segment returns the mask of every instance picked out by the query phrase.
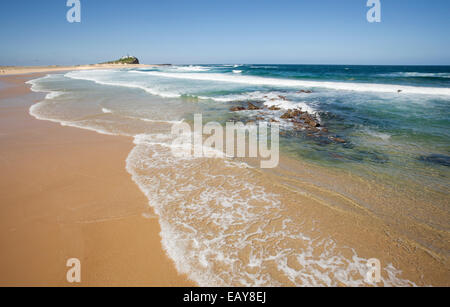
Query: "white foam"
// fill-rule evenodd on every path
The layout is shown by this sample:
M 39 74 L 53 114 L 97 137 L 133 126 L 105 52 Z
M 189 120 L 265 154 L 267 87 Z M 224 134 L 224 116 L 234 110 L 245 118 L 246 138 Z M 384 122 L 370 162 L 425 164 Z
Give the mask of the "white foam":
M 43 88 L 38 82 L 54 77 L 51 75 L 47 75 L 47 76 L 25 82 L 32 85 L 31 90 L 35 92 L 41 92 L 48 93 L 46 96 L 44 101 L 39 102 L 32 105 L 29 110 L 29 114 L 39 120 L 44 120 L 56 123 L 58 123 L 62 126 L 66 126 L 84 129 L 94 131 L 101 134 L 110 135 L 119 135 L 97 127 L 88 126 L 75 122 L 68 121 L 50 117 L 45 115 L 41 112 L 41 108 L 46 107 L 46 101 L 53 99 L 64 93 Z
M 369 286 L 364 280 L 367 270 L 367 259 L 361 258 L 352 250 L 353 257 L 348 258 L 341 254 L 335 242 L 330 239 L 315 240 L 303 233 L 300 223 L 283 214 L 284 208 L 277 195 L 268 192 L 255 182 L 251 169 L 234 163 L 227 159 L 217 161 L 213 168 L 206 159 L 181 159 L 173 157 L 170 153 L 170 136 L 162 134 L 143 134 L 135 137 L 136 146 L 127 158 L 127 169 L 144 194 L 148 197 L 149 203 L 160 218 L 162 244 L 169 257 L 173 259 L 178 271 L 187 275 L 201 286 L 279 286 L 285 284 L 272 273 L 272 264 L 276 266 L 278 273 L 296 286 L 335 286 L 341 283 L 350 286 Z M 390 264 L 385 270 L 381 285 L 388 286 L 416 286 L 412 282 L 399 278 L 400 272 Z M 270 221 L 282 220 L 282 227 L 276 227 Z M 298 265 L 292 266 L 287 259 L 295 259 Z M 248 253 L 247 259 L 241 254 L 244 250 Z
M 61 92 L 53 91 L 54 92 L 50 92 L 46 95 L 45 99 L 49 100 L 54 99 L 64 94 L 65 93 Z
M 140 117 L 130 117 L 128 118 L 137 119 L 146 122 L 160 123 L 175 124 L 179 124 L 185 121 L 183 120 L 185 119 L 179 120 L 159 120 L 151 119 Z
M 53 77 L 50 75 L 46 75 L 46 76 L 39 78 L 30 80 L 24 83 L 28 84 L 32 85 L 31 86 L 30 90 L 34 92 L 42 92 L 47 93 L 45 97 L 46 100 L 49 100 L 54 99 L 64 94 L 64 92 L 45 89 L 41 86 L 39 85 L 39 81 L 41 81 Z
M 295 101 L 291 99 L 286 99 L 286 97 L 301 98 L 300 94 L 292 93 L 287 93 L 275 91 L 269 92 L 254 91 L 240 94 L 234 94 L 215 97 L 203 96 L 198 97 L 201 99 L 211 99 L 215 101 L 222 102 L 245 101 L 260 101 L 264 103 L 267 107 L 275 106 L 279 107 L 283 109 L 293 109 L 300 108 L 308 113 L 317 115 L 318 111 L 312 106 L 308 103 L 304 101 Z
M 40 108 L 44 106 L 44 102 L 40 102 L 32 105 L 29 110 L 29 114 L 39 120 L 43 120 L 52 122 L 60 124 L 62 126 L 78 128 L 92 131 L 96 132 L 100 134 L 109 135 L 122 135 L 120 134 L 111 132 L 97 127 L 87 126 L 76 122 L 66 121 L 42 115 L 39 111 Z
M 171 68 L 179 71 L 200 72 L 208 71 L 211 69 L 203 66 L 198 66 L 190 65 L 188 66 L 172 66 Z
M 430 73 L 412 72 L 394 72 L 396 73 L 378 74 L 378 76 L 387 77 L 423 77 L 434 78 L 450 78 L 450 73 Z
M 98 84 L 112 86 L 116 86 L 132 88 L 140 89 L 145 91 L 150 94 L 167 98 L 178 98 L 182 96 L 181 94 L 177 93 L 167 92 L 161 91 L 153 87 L 151 88 L 147 86 L 140 84 L 136 82 L 134 83 L 131 81 L 122 81 L 122 82 L 110 80 L 99 80 L 98 76 L 92 74 L 96 72 L 101 72 L 101 70 L 92 70 L 88 72 L 81 72 L 79 71 L 66 73 L 65 76 L 72 79 L 81 80 L 85 80 L 94 82 Z
M 146 72 L 138 71 L 130 71 L 133 73 L 145 74 L 158 77 L 181 79 L 235 83 L 239 83 L 253 85 L 259 85 L 283 87 L 310 88 L 324 88 L 338 90 L 366 92 L 398 93 L 399 89 L 403 94 L 447 95 L 450 95 L 450 88 L 420 87 L 397 85 L 384 84 L 362 83 L 315 81 L 270 78 L 251 76 L 242 76 L 211 73 L 200 74 L 192 73 L 173 73 L 150 71 Z
M 48 75 L 38 78 L 30 80 L 24 83 L 29 84 L 30 84 L 34 86 L 35 86 L 39 83 L 37 82 L 50 78 L 51 76 L 49 73 Z
M 367 128 L 364 131 L 371 136 L 377 138 L 382 139 L 384 141 L 388 141 L 391 137 L 391 135 L 386 133 L 383 133 L 371 130 Z

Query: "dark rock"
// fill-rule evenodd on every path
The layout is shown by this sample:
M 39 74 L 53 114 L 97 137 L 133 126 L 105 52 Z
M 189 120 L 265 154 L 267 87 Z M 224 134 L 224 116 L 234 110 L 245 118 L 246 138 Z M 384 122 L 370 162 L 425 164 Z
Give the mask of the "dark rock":
M 272 111 L 277 111 L 282 109 L 276 106 L 270 106 L 272 107 L 267 108 Z
M 308 127 L 308 131 L 319 132 L 321 131 L 317 128 L 315 127 L 314 127 Z
M 286 119 L 293 119 L 297 117 L 299 117 L 305 113 L 303 112 L 299 109 L 291 110 L 291 109 L 286 112 L 286 113 L 281 116 L 281 118 Z
M 326 146 L 332 143 L 330 140 L 330 139 L 323 137 L 322 137 L 318 139 L 319 143 L 319 145 L 324 146 Z
M 344 139 L 337 137 L 330 137 L 330 141 L 331 140 L 338 143 L 347 143 Z
M 425 162 L 427 162 L 437 164 L 445 166 L 450 166 L 450 156 L 448 156 L 440 154 L 431 154 L 433 155 L 426 156 L 422 156 L 418 159 Z
M 330 156 L 334 157 L 332 158 L 340 159 L 344 159 L 346 158 L 342 155 L 335 153 L 330 153 Z
M 304 113 L 300 115 L 300 119 L 304 121 L 308 121 L 312 120 L 312 118 L 308 113 Z
M 312 127 L 316 128 L 321 126 L 319 123 L 314 120 L 310 119 L 311 120 L 306 121 L 307 124 Z
M 233 112 L 241 111 L 245 110 L 245 108 L 240 106 L 236 106 L 234 107 L 233 107 L 229 110 Z
M 313 92 L 309 90 L 299 90 L 301 91 L 296 92 L 300 94 L 301 93 L 305 93 L 309 94 Z
M 249 102 L 248 105 L 248 110 L 260 110 L 260 108 Z
M 136 65 L 141 63 L 139 61 L 135 56 L 133 60 L 132 58 L 131 64 L 135 64 Z
M 299 117 L 305 113 L 303 112 L 299 109 L 294 110 L 292 111 L 292 115 L 295 117 Z
M 287 112 L 280 117 L 283 119 L 290 119 L 294 117 L 292 116 L 290 111 Z
M 304 129 L 305 129 L 304 125 L 303 124 L 299 122 L 295 122 L 294 125 L 295 128 L 303 130 Z

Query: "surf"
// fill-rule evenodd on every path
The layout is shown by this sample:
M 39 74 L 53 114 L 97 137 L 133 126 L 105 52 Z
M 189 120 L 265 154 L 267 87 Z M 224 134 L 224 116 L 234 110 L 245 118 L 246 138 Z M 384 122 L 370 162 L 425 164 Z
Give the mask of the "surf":
M 212 73 L 206 74 L 184 73 L 171 73 L 151 71 L 144 72 L 142 71 L 130 71 L 130 73 L 144 74 L 158 77 L 180 79 L 185 79 L 201 81 L 208 81 L 232 83 L 238 83 L 251 85 L 285 87 L 306 88 L 323 88 L 335 90 L 365 92 L 392 93 L 418 94 L 431 95 L 439 95 L 450 96 L 450 88 L 418 87 L 399 85 L 380 84 L 368 83 L 335 82 L 323 81 L 316 81 L 268 78 L 253 76 L 240 76 Z

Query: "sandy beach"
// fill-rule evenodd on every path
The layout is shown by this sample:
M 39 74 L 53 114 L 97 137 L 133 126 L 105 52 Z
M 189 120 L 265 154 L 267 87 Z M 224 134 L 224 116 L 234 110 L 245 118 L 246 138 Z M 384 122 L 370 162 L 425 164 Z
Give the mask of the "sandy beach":
M 31 93 L 25 81 L 40 76 L 43 71 L 50 72 L 68 70 L 64 68 L 2 68 L 2 74 L 16 74 L 16 76 L 1 77 L 0 106 L 0 247 L 0 285 L 5 286 L 69 286 L 66 280 L 66 261 L 70 258 L 79 258 L 82 266 L 82 286 L 183 286 L 194 285 L 184 276 L 180 276 L 161 248 L 159 224 L 147 204 L 147 200 L 124 169 L 124 161 L 132 146 L 132 140 L 124 137 L 106 136 L 75 128 L 63 127 L 57 124 L 34 119 L 28 113 L 30 105 L 42 98 L 41 94 Z M 36 73 L 25 76 L 21 75 L 32 71 Z
M 29 114 L 30 105 L 43 100 L 44 94 L 30 91 L 30 85 L 24 82 L 55 72 L 62 72 L 68 69 L 18 68 L 8 71 L 12 75 L 0 77 L 0 201 L 1 205 L 0 238 L 0 284 L 6 286 L 71 286 L 66 280 L 66 261 L 71 258 L 79 258 L 82 266 L 82 286 L 193 286 L 197 285 L 176 270 L 183 261 L 192 261 L 192 266 L 200 272 L 206 268 L 195 258 L 196 246 L 186 244 L 181 257 L 167 249 L 174 238 L 166 235 L 176 227 L 183 227 L 184 217 L 196 227 L 197 233 L 212 234 L 213 243 L 222 231 L 210 222 L 211 213 L 201 211 L 211 205 L 214 210 L 225 201 L 208 200 L 207 205 L 198 205 L 197 192 L 167 192 L 176 187 L 171 180 L 182 178 L 179 186 L 209 181 L 214 193 L 230 183 L 224 176 L 243 179 L 239 186 L 252 186 L 246 190 L 233 183 L 227 188 L 237 192 L 237 202 L 256 192 L 252 202 L 241 209 L 252 208 L 251 220 L 238 223 L 224 230 L 243 227 L 233 235 L 225 235 L 224 253 L 237 251 L 236 260 L 244 265 L 235 272 L 254 274 L 259 267 L 245 264 L 255 251 L 278 255 L 281 246 L 284 252 L 297 248 L 305 258 L 302 263 L 294 255 L 286 256 L 285 268 L 269 259 L 262 272 L 286 286 L 302 284 L 303 272 L 308 276 L 317 276 L 319 281 L 311 280 L 312 285 L 358 286 L 363 285 L 365 260 L 376 257 L 387 269 L 382 274 L 388 285 L 448 285 L 448 259 L 445 254 L 448 233 L 419 224 L 405 216 L 405 212 L 426 206 L 419 198 L 414 202 L 380 185 L 338 172 L 306 164 L 282 156 L 280 166 L 272 171 L 265 172 L 236 167 L 232 168 L 221 160 L 198 160 L 199 166 L 183 169 L 186 163 L 164 165 L 164 158 L 155 167 L 140 170 L 136 166 L 152 165 L 150 150 L 133 161 L 137 170 L 134 175 L 145 174 L 152 192 L 145 196 L 125 168 L 127 157 L 142 150 L 131 137 L 106 135 L 36 119 Z M 445 224 L 445 212 L 428 206 L 429 216 L 437 223 Z M 144 99 L 147 107 L 153 101 L 132 91 L 123 93 L 131 104 L 134 99 Z M 159 220 L 149 205 L 149 199 L 154 202 L 172 201 L 160 207 Z M 212 276 L 225 276 L 231 268 L 212 265 Z M 378 215 L 360 205 L 355 199 L 363 199 L 376 207 Z M 139 120 L 138 124 L 155 129 L 158 123 Z M 228 285 L 242 284 L 231 275 Z M 333 190 L 334 182 L 339 182 L 345 190 Z M 114 116 L 111 112 L 100 111 L 99 117 Z M 247 238 L 244 233 L 264 228 Z M 266 201 L 276 194 L 281 201 Z M 435 242 L 432 249 L 420 242 Z M 166 154 L 163 147 L 158 149 L 157 156 Z M 321 277 L 324 272 L 339 281 Z M 200 285 L 210 285 L 196 275 Z M 301 273 L 293 277 L 288 274 L 294 270 Z M 186 208 L 185 199 L 195 205 Z M 209 173 L 212 179 L 204 177 L 205 169 Z M 241 241 L 248 246 L 243 248 L 237 244 Z M 268 240 L 262 239 L 265 235 L 274 236 Z M 163 109 L 156 108 L 155 112 L 164 113 Z M 383 195 L 391 195 L 387 203 Z M 442 222 L 434 216 L 442 216 Z M 350 282 L 344 284 L 339 278 Z
M 4 66 L 0 66 L 0 76 L 12 75 L 16 75 L 36 73 L 52 73 L 65 71 L 82 70 L 105 69 L 130 68 L 136 68 L 153 67 L 158 65 L 131 64 L 92 64 L 90 65 L 64 66 Z

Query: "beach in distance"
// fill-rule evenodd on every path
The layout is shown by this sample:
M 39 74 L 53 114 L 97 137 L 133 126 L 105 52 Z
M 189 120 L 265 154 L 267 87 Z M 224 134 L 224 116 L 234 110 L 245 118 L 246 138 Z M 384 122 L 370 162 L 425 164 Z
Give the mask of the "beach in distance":
M 77 258 L 83 265 L 83 285 L 222 286 L 448 286 L 448 164 L 448 115 L 450 69 L 446 66 L 393 66 L 237 64 L 198 65 L 121 65 L 105 64 L 101 66 L 2 68 L 7 75 L 0 77 L 2 191 L 2 225 L 1 282 L 5 285 L 66 285 L 66 259 Z M 173 155 L 172 125 L 179 123 L 194 125 L 194 114 L 202 114 L 204 122 L 241 122 L 245 124 L 276 123 L 280 130 L 280 159 L 276 168 L 261 169 L 257 161 L 243 157 L 184 158 Z M 381 262 L 381 281 L 367 282 L 367 263 L 372 258 Z M 30 253 L 36 261 L 25 261 Z
M 0 75 L 13 75 L 26 74 L 41 73 L 60 72 L 72 70 L 87 70 L 96 69 L 127 68 L 131 68 L 146 67 L 150 67 L 153 65 L 133 64 L 89 64 L 91 65 L 86 65 L 60 66 L 56 65 L 52 66 L 0 66 Z

